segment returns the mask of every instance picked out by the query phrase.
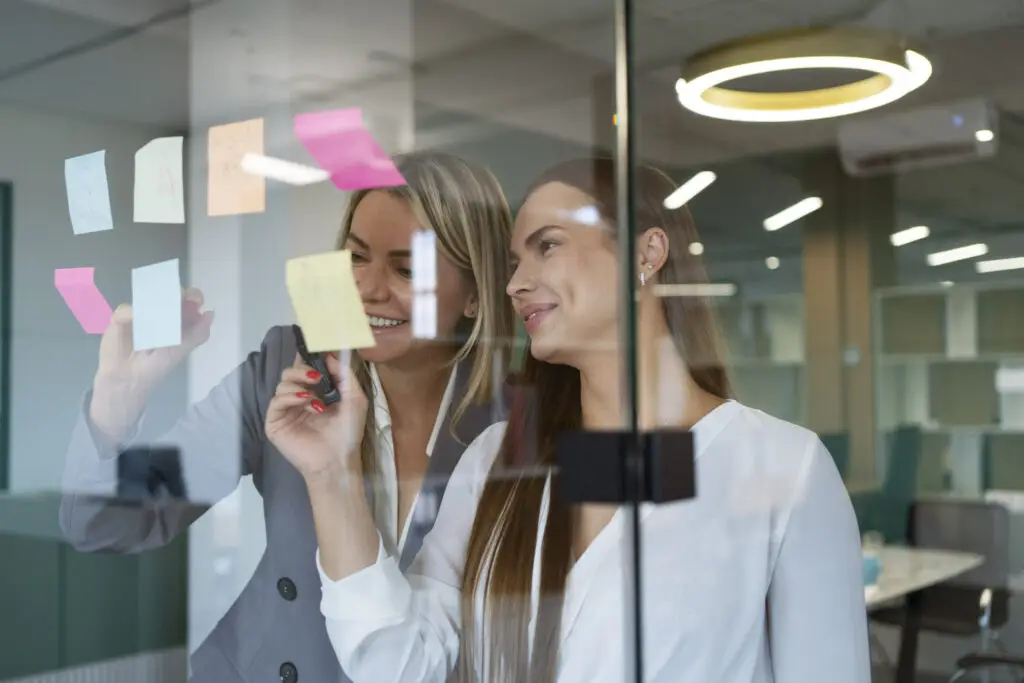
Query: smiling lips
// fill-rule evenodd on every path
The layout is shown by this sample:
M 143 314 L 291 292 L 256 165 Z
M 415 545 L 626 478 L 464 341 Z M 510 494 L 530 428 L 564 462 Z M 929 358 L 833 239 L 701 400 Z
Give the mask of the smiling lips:
M 394 319 L 371 315 L 367 315 L 367 319 L 372 329 L 375 333 L 392 329 L 397 328 L 409 321 L 398 319 Z
M 556 304 L 531 304 L 521 308 L 520 313 L 524 320 L 525 327 L 528 333 L 535 331 L 552 310 L 556 308 Z

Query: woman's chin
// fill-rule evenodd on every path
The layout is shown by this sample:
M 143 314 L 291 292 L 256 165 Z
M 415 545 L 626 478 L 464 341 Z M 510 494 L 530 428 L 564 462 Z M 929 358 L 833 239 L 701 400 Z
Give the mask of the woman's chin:
M 379 343 L 373 347 L 369 347 L 359 350 L 359 354 L 362 359 L 368 363 L 381 364 L 389 363 L 397 360 L 401 358 L 409 352 L 410 346 L 408 343 L 402 344 L 391 342 Z

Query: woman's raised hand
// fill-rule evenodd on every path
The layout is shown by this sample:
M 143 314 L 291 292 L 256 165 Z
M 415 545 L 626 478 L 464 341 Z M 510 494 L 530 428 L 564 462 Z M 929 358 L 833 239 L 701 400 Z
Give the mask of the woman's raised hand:
M 303 476 L 309 482 L 323 475 L 360 474 L 360 449 L 368 406 L 368 402 L 349 366 L 343 367 L 335 355 L 329 353 L 326 358 L 327 367 L 341 394 L 341 401 L 326 407 L 312 391 L 320 377 L 316 370 L 305 364 L 297 355 L 294 365 L 284 370 L 275 394 L 268 407 L 265 423 L 265 433 L 268 439 Z
M 202 292 L 194 287 L 182 293 L 182 343 L 173 347 L 136 351 L 133 344 L 133 312 L 130 304 L 121 304 L 114 312 L 111 323 L 101 338 L 98 367 L 94 381 L 90 416 L 94 424 L 107 434 L 118 439 L 141 415 L 150 392 L 193 350 L 209 339 L 213 318 L 213 311 L 201 311 L 204 301 Z

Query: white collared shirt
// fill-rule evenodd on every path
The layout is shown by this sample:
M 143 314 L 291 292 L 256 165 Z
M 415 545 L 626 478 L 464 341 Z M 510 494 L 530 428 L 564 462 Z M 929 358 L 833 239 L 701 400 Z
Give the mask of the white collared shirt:
M 377 431 L 377 451 L 378 477 L 374 484 L 374 504 L 373 517 L 380 533 L 384 554 L 399 557 L 405 544 L 412 517 L 411 512 L 405 520 L 398 520 L 398 484 L 394 444 L 389 407 L 375 367 L 370 364 L 370 372 L 372 380 L 374 414 Z M 426 449 L 427 457 L 431 456 L 442 424 L 452 402 L 457 369 L 452 370 Z M 417 507 L 415 499 L 409 512 Z
M 640 507 L 643 649 L 645 681 L 656 683 L 799 683 L 826 680 L 838 683 L 870 683 L 870 672 L 859 532 L 847 491 L 826 449 L 812 432 L 729 401 L 696 424 L 697 496 L 694 500 Z M 459 648 L 462 573 L 476 506 L 504 434 L 505 422 L 488 427 L 466 450 L 450 481 L 435 524 L 407 577 L 402 575 L 394 558 L 382 556 L 377 563 L 335 583 L 321 573 L 326 629 L 342 667 L 355 683 L 445 683 L 456 664 Z M 628 558 L 624 543 L 626 517 L 622 508 L 570 570 L 564 598 L 557 676 L 558 683 L 616 683 L 626 681 L 627 607 L 624 579 Z M 539 538 L 546 524 L 548 489 L 539 516 Z M 540 597 L 535 586 L 531 596 L 531 615 L 535 615 Z M 477 620 L 482 619 L 483 596 L 474 596 Z M 534 548 L 534 584 L 538 575 L 539 548 Z

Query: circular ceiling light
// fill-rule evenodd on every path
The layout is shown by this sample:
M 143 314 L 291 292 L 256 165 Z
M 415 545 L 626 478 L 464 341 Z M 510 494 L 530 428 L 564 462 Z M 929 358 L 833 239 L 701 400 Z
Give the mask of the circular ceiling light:
M 843 116 L 883 106 L 898 100 L 924 84 L 932 75 L 932 64 L 919 52 L 907 48 L 905 41 L 892 35 L 864 29 L 830 28 L 793 31 L 746 39 L 710 49 L 688 60 L 676 85 L 679 102 L 692 112 L 714 118 L 746 122 L 784 122 L 813 120 Z M 850 70 L 865 73 L 865 78 L 833 87 L 787 92 L 761 92 L 726 88 L 724 84 L 743 78 L 773 73 L 817 69 Z

